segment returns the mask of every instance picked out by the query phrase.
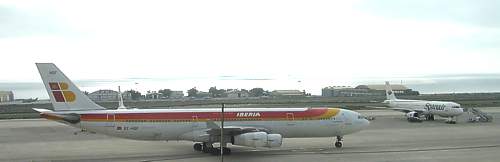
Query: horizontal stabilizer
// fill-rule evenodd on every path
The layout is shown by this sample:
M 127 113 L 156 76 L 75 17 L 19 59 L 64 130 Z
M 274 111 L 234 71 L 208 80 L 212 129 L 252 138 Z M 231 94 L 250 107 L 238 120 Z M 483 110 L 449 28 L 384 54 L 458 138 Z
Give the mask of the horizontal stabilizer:
M 51 113 L 54 111 L 46 109 L 35 108 L 31 108 L 34 110 L 40 113 Z
M 73 124 L 79 123 L 80 121 L 80 116 L 77 114 L 57 114 L 56 112 L 46 109 L 33 108 L 34 111 L 40 112 L 41 117 L 51 120 L 60 121 L 64 121 Z

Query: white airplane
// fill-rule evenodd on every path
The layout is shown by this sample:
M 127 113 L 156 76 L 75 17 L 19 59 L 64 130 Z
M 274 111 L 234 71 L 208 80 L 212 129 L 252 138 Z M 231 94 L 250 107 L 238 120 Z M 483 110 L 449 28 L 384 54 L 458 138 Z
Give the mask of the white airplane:
M 406 118 L 407 116 L 408 121 L 421 121 L 420 117 L 424 116 L 428 120 L 434 120 L 434 114 L 439 116 L 448 118 L 446 123 L 455 124 L 456 122 L 455 117 L 460 115 L 464 112 L 460 105 L 460 104 L 454 102 L 438 101 L 414 100 L 397 99 L 394 94 L 391 87 L 390 88 L 389 82 L 386 81 L 386 95 L 387 99 L 382 103 L 384 103 L 393 110 L 400 111 L 406 113 Z
M 55 111 L 44 109 L 33 109 L 41 113 L 42 117 L 59 122 L 94 133 L 99 133 L 116 137 L 139 140 L 184 140 L 196 142 L 193 147 L 196 151 L 217 155 L 221 150 L 224 154 L 228 154 L 232 151 L 227 147 L 228 144 L 252 147 L 281 147 L 283 138 L 318 137 L 336 137 L 335 147 L 341 148 L 343 136 L 360 131 L 368 126 L 370 122 L 358 112 L 336 108 L 226 108 L 224 115 L 223 139 L 221 139 L 221 109 L 126 109 L 108 110 L 94 103 L 85 95 L 52 63 L 36 63 L 37 67 L 50 98 Z M 215 147 L 213 143 L 219 143 L 219 147 Z

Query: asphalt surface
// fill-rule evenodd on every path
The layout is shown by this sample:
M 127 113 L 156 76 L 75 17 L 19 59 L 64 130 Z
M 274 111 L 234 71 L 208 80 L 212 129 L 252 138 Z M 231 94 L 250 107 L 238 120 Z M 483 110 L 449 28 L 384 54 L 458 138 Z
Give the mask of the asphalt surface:
M 334 138 L 312 138 L 284 139 L 283 147 L 270 149 L 258 149 L 235 146 L 231 147 L 233 154 L 224 157 L 224 161 L 234 161 L 249 162 L 262 161 L 285 162 L 320 161 L 360 161 L 364 162 L 379 161 L 451 161 L 455 162 L 476 161 L 500 161 L 500 123 L 495 120 L 489 123 L 468 123 L 466 115 L 458 118 L 459 124 L 446 124 L 443 119 L 439 118 L 435 121 L 425 121 L 421 123 L 408 123 L 401 113 L 384 110 L 359 111 L 364 114 L 376 117 L 368 129 L 344 137 L 344 147 L 340 149 L 333 148 Z M 80 130 L 58 123 L 42 119 L 32 119 L 28 120 L 0 120 L 0 161 L 55 161 L 59 162 L 72 161 L 90 162 L 105 161 L 155 162 L 172 161 L 220 161 L 220 157 L 213 156 L 194 151 L 192 147 L 192 142 L 180 141 L 137 141 L 117 138 L 96 134 L 87 134 L 81 133 L 73 135 Z M 500 108 L 484 108 L 496 119 L 500 118 Z

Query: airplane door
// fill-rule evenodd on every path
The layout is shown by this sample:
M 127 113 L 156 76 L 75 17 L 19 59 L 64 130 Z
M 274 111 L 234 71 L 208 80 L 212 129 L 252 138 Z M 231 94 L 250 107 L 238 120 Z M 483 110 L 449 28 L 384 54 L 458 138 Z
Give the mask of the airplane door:
M 343 124 L 344 126 L 347 125 L 352 125 L 352 121 L 353 122 L 351 118 L 349 117 L 347 113 L 342 113 Z
M 107 114 L 106 122 L 105 126 L 107 130 L 111 132 L 114 131 L 115 127 L 114 129 L 115 125 L 115 114 Z
M 192 118 L 191 125 L 193 130 L 200 128 L 199 127 L 198 116 L 197 115 L 193 115 Z
M 353 121 L 352 122 L 352 117 L 350 117 L 348 113 L 346 113 L 342 112 L 341 117 L 342 122 L 341 122 L 340 126 L 340 130 L 341 132 L 344 131 L 348 131 L 344 129 L 349 129 L 350 127 L 348 126 L 352 125 Z
M 294 114 L 292 113 L 287 113 L 286 116 L 287 121 L 287 125 L 295 125 L 294 118 Z

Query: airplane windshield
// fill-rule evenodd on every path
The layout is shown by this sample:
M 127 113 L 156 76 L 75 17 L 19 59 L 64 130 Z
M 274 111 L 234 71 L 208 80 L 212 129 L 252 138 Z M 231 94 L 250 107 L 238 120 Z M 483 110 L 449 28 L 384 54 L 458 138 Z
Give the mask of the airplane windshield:
M 460 108 L 460 106 L 452 106 L 452 108 Z

